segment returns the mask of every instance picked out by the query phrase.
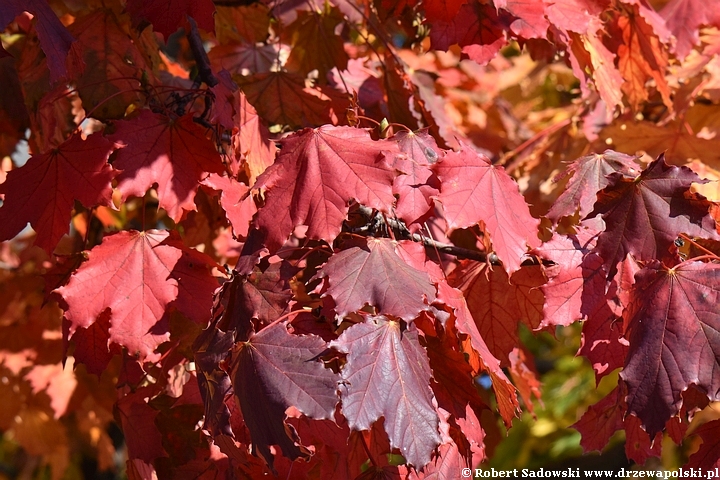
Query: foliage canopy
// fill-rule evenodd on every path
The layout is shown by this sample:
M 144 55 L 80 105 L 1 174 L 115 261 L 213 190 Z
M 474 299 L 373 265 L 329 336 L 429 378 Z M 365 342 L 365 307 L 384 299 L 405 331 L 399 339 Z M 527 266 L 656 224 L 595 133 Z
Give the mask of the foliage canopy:
M 125 437 L 128 478 L 368 478 L 451 478 L 492 458 L 499 439 L 523 410 L 531 414 L 554 380 L 541 387 L 526 333 L 582 331 L 578 354 L 589 361 L 603 396 L 573 420 L 584 451 L 603 450 L 617 430 L 624 430 L 626 457 L 640 464 L 661 454 L 662 437 L 692 445 L 687 467 L 720 467 L 720 421 L 707 404 L 720 401 L 720 143 L 720 6 L 697 0 L 434 0 L 221 1 L 105 0 L 5 0 L 0 5 L 0 156 L 2 163 L 0 222 L 0 353 L 1 431 L 60 478 L 78 469 L 77 455 L 91 451 L 99 470 L 115 469 L 108 425 L 117 424 Z M 23 160 L 16 150 L 26 142 L 31 156 Z

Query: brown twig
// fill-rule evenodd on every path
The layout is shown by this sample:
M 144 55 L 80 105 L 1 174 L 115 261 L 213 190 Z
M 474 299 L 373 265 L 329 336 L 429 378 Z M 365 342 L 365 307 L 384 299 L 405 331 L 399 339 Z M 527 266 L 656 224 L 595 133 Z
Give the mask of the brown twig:
M 197 23 L 192 17 L 187 16 L 191 28 L 187 35 L 190 47 L 198 69 L 198 77 L 210 87 L 214 87 L 219 83 L 212 71 L 208 55 L 204 48 L 202 40 L 199 33 Z

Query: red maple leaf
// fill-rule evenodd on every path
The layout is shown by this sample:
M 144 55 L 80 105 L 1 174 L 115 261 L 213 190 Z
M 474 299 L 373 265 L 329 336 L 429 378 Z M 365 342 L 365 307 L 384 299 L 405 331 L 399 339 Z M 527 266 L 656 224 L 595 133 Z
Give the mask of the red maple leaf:
M 541 289 L 545 297 L 542 326 L 557 325 L 567 326 L 578 320 L 584 319 L 600 305 L 605 303 L 606 277 L 602 259 L 597 254 L 592 253 L 598 233 L 592 229 L 578 228 L 577 234 L 567 236 L 555 234 L 551 240 L 535 250 L 541 257 L 553 261 L 555 265 L 546 269 L 548 281 Z
M 440 443 L 437 414 L 432 404 L 433 396 L 429 383 L 432 376 L 426 352 L 419 343 L 417 330 L 411 325 L 404 330 L 399 322 L 388 320 L 384 317 L 373 317 L 344 331 L 342 335 L 330 345 L 349 355 L 341 373 L 344 383 L 340 388 L 343 412 L 352 430 L 369 430 L 374 422 L 384 416 L 385 428 L 392 446 L 399 449 L 408 463 L 420 468 L 429 462 L 432 450 Z
M 527 252 L 527 246 L 534 247 L 541 245 L 537 235 L 539 221 L 530 215 L 529 207 L 520 193 L 517 184 L 502 168 L 493 166 L 487 157 L 474 151 L 467 145 L 457 152 L 450 152 L 433 167 L 441 183 L 441 192 L 437 199 L 442 203 L 444 215 L 450 230 L 469 227 L 483 220 L 493 242 L 493 247 L 509 272 L 514 272 L 519 268 L 522 256 Z
M 214 438 L 220 435 L 232 436 L 233 432 L 230 422 L 231 413 L 225 402 L 227 397 L 232 393 L 232 384 L 228 373 L 218 365 L 227 358 L 234 343 L 235 331 L 224 332 L 211 325 L 198 336 L 193 344 L 194 358 L 198 369 L 197 378 L 198 387 L 205 407 L 203 428 L 209 431 Z M 236 435 L 241 433 L 236 431 Z
M 429 167 L 436 162 L 441 154 L 434 139 L 425 132 L 413 133 L 401 132 L 392 137 L 398 144 L 401 153 L 394 156 L 392 166 L 402 173 L 396 177 L 393 183 L 393 193 L 399 196 L 395 210 L 396 214 L 409 225 L 419 221 L 428 214 L 433 205 L 432 197 L 439 194 L 439 181 L 435 175 Z
M 631 294 L 630 304 L 625 313 L 629 331 L 630 348 L 621 377 L 628 388 L 628 412 L 637 416 L 648 433 L 652 436 L 661 431 L 669 418 L 677 414 L 682 404 L 681 393 L 693 384 L 704 390 L 712 401 L 717 400 L 720 389 L 720 357 L 716 353 L 720 348 L 720 313 L 717 308 L 720 298 L 720 265 L 697 262 L 686 262 L 670 269 L 654 260 L 636 275 L 636 284 Z
M 148 63 L 132 38 L 123 28 L 110 10 L 100 10 L 78 19 L 69 27 L 77 39 L 77 45 L 81 52 L 83 60 L 88 67 L 76 77 L 76 84 L 85 110 L 92 113 L 93 118 L 101 120 L 123 118 L 129 104 L 139 104 L 143 102 L 138 86 L 143 73 L 151 75 L 152 68 Z
M 209 32 L 215 32 L 215 22 L 213 16 L 215 9 L 213 2 L 209 0 L 128 0 L 126 8 L 137 24 L 141 20 L 147 20 L 152 24 L 155 31 L 161 33 L 167 41 L 172 34 L 176 32 L 179 27 L 183 26 L 187 23 L 186 16 L 190 16 L 197 22 L 198 26 Z
M 171 303 L 179 312 L 200 325 L 206 325 L 209 319 L 213 302 L 213 293 L 219 286 L 218 281 L 212 274 L 210 270 L 221 267 L 208 256 L 203 253 L 185 246 L 177 233 L 172 231 L 169 238 L 163 244 L 173 246 L 181 251 L 182 255 L 172 269 L 171 277 L 177 281 L 178 287 L 177 298 Z
M 375 306 L 378 313 L 391 315 L 411 321 L 435 299 L 435 289 L 427 274 L 408 265 L 395 251 L 395 242 L 387 239 L 374 238 L 360 243 L 354 243 L 348 248 L 332 256 L 322 269 L 320 274 L 327 277 L 329 285 L 326 295 L 331 296 L 335 302 L 338 315 L 344 316 L 351 312 L 358 311 L 366 304 Z
M 526 39 L 537 38 L 546 38 L 549 25 L 545 15 L 545 3 L 532 0 L 496 0 L 494 3 L 497 8 L 501 8 L 509 12 L 517 18 L 510 26 L 511 30 L 516 34 Z
M 432 21 L 438 20 L 449 21 L 455 17 L 456 17 L 462 6 L 468 2 L 468 0 L 424 0 L 422 3 L 426 16 L 426 18 Z
M 596 201 L 598 192 L 608 186 L 610 181 L 606 176 L 614 172 L 618 172 L 626 176 L 636 177 L 639 167 L 634 156 L 607 150 L 602 154 L 592 154 L 579 158 L 569 166 L 565 174 L 573 173 L 573 175 L 562 194 L 557 198 L 546 217 L 556 224 L 561 217 L 573 215 L 578 211 L 581 219 L 591 212 Z
M 122 194 L 124 202 L 130 195 L 142 197 L 153 184 L 157 184 L 157 191 L 160 207 L 165 209 L 170 217 L 176 221 L 181 218 L 184 210 L 195 210 L 194 197 L 200 181 L 209 173 L 223 173 L 221 159 L 213 143 L 207 139 L 205 130 L 194 122 L 191 113 L 178 119 L 155 113 L 148 110 L 142 110 L 139 115 L 131 120 L 121 120 L 116 123 L 116 132 L 109 137 L 125 147 L 118 151 L 114 166 L 123 172 L 118 176 L 118 188 Z
M 117 410 L 127 444 L 129 458 L 142 460 L 147 463 L 152 463 L 156 458 L 168 456 L 163 447 L 163 437 L 154 422 L 160 412 L 147 404 L 145 396 L 146 390 L 153 387 L 144 387 L 133 393 L 124 396 L 117 402 Z
M 602 451 L 614 433 L 623 427 L 623 417 L 625 413 L 625 407 L 621 393 L 621 388 L 617 387 L 602 399 L 590 407 L 576 423 L 571 426 L 582 435 L 580 443 L 585 453 L 593 451 Z
M 53 251 L 61 237 L 68 232 L 74 201 L 78 200 L 87 207 L 99 205 L 113 207 L 111 181 L 116 174 L 107 161 L 113 150 L 113 144 L 96 132 L 84 141 L 80 134 L 75 134 L 56 148 L 46 153 L 33 155 L 24 166 L 10 172 L 5 182 L 0 185 L 0 192 L 5 195 L 0 214 L 0 241 L 12 238 L 30 223 L 38 234 L 36 244 L 49 253 Z
M 100 377 L 102 373 L 107 367 L 115 352 L 112 352 L 109 346 L 109 340 L 110 318 L 111 314 L 109 310 L 105 310 L 93 324 L 86 328 L 82 327 L 77 328 L 71 338 L 75 345 L 73 356 L 76 363 L 81 363 L 85 364 L 87 371 Z
M 286 138 L 275 163 L 259 177 L 254 188 L 267 188 L 266 202 L 255 218 L 254 225 L 266 235 L 265 244 L 270 251 L 275 251 L 283 244 L 296 226 L 304 224 L 308 226 L 306 235 L 310 238 L 332 242 L 339 233 L 348 211 L 348 201 L 354 199 L 366 206 L 387 212 L 395 201 L 391 191 L 394 172 L 383 159 L 382 151 L 396 151 L 395 143 L 383 141 L 371 141 L 368 131 L 346 127 L 324 126 L 313 130 L 307 129 Z
M 702 443 L 698 451 L 691 455 L 688 461 L 687 467 L 692 468 L 698 468 L 710 471 L 720 467 L 720 420 L 713 420 L 703 425 L 693 433 L 702 439 Z
M 498 402 L 498 409 L 507 428 L 512 425 L 512 419 L 520 413 L 519 405 L 515 388 L 505 374 L 498 359 L 491 353 L 476 324 L 473 319 L 465 299 L 461 291 L 452 287 L 447 282 L 443 281 L 438 284 L 438 299 L 453 310 L 456 320 L 457 331 L 470 337 L 472 348 L 479 355 L 483 369 L 487 371 L 492 380 L 492 386 Z
M 8 24 L 24 11 L 30 12 L 37 20 L 36 28 L 41 47 L 46 56 L 52 84 L 56 82 L 67 75 L 66 59 L 74 41 L 73 37 L 58 18 L 45 0 L 4 0 L 0 6 L 0 31 L 5 30 Z M 0 51 L 5 51 L 0 45 Z
M 678 59 L 684 59 L 700 41 L 699 34 L 699 26 L 720 25 L 720 12 L 715 4 L 699 0 L 674 0 L 667 3 L 663 8 L 660 13 L 665 20 L 668 29 L 672 32 L 676 39 L 675 52 Z
M 304 127 L 322 125 L 332 120 L 334 115 L 332 111 L 330 98 L 319 91 L 305 86 L 305 77 L 295 73 L 282 71 L 272 71 L 235 79 L 243 91 L 247 95 L 247 99 L 255 108 L 261 117 L 271 124 L 281 124 L 296 127 Z
M 623 261 L 629 253 L 639 260 L 669 257 L 671 245 L 680 233 L 709 238 L 718 239 L 715 222 L 708 212 L 711 204 L 702 196 L 690 193 L 690 186 L 693 182 L 706 184 L 688 167 L 667 166 L 663 155 L 653 162 L 635 179 L 625 177 L 619 173 L 612 173 L 609 177 L 610 184 L 599 193 L 595 209 L 589 214 L 588 219 L 601 214 L 607 228 L 598 238 L 596 251 L 610 268 L 609 275 L 614 275 L 617 263 Z
M 554 26 L 562 30 L 571 31 L 582 34 L 588 33 L 590 24 L 610 5 L 610 0 L 553 0 L 553 2 L 545 5 L 545 12 L 548 19 Z
M 257 449 L 264 459 L 272 466 L 272 457 L 269 449 L 270 445 L 279 445 L 284 455 L 290 458 L 307 457 L 307 450 L 296 445 L 297 440 L 284 422 L 286 409 L 292 406 L 312 419 L 332 419 L 338 399 L 336 392 L 338 377 L 315 358 L 326 349 L 326 343 L 319 337 L 312 335 L 304 336 L 290 335 L 284 323 L 278 323 L 250 336 L 249 340 L 238 344 L 233 355 L 232 380 L 235 393 L 239 401 L 243 417 L 252 437 L 253 449 Z
M 139 354 L 142 359 L 152 354 L 157 346 L 169 338 L 167 326 L 157 325 L 164 314 L 167 305 L 178 296 L 178 284 L 171 274 L 182 253 L 180 249 L 162 243 L 170 234 L 166 231 L 123 231 L 114 235 L 105 237 L 102 243 L 88 252 L 88 259 L 71 277 L 67 285 L 56 290 L 68 305 L 65 316 L 71 323 L 73 332 L 78 327 L 87 328 L 93 324 L 107 308 L 111 311 L 110 341 L 128 348 L 130 352 Z
M 250 189 L 246 185 L 231 178 L 215 174 L 211 174 L 201 183 L 204 185 L 221 192 L 220 204 L 225 212 L 226 216 L 232 227 L 233 234 L 239 238 L 246 238 L 248 234 L 251 220 L 257 211 L 257 208 L 252 196 L 248 194 Z
M 505 27 L 492 6 L 474 2 L 463 4 L 457 15 L 445 18 L 427 17 L 432 26 L 430 36 L 433 48 L 442 50 L 446 50 L 456 44 L 462 47 L 462 52 L 466 54 L 477 63 L 484 65 L 494 58 L 499 51 L 507 42 L 505 35 Z
M 462 291 L 465 296 L 468 308 L 480 333 L 491 353 L 500 360 L 503 365 L 509 365 L 508 355 L 519 342 L 519 327 L 522 322 L 531 329 L 536 329 L 542 320 L 543 294 L 537 288 L 545 282 L 540 266 L 522 268 L 511 279 L 501 266 L 488 267 L 485 263 L 469 262 L 453 271 L 449 283 Z

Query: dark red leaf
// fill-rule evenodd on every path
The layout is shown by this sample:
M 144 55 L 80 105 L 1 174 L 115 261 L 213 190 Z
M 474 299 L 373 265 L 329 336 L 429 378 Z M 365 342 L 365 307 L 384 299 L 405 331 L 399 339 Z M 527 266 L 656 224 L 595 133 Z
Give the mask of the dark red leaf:
M 463 292 L 474 322 L 491 353 L 500 360 L 502 365 L 509 365 L 508 355 L 519 342 L 519 327 L 521 323 L 535 330 L 542 320 L 543 294 L 538 288 L 545 281 L 540 266 L 523 267 L 511 279 L 501 266 L 491 266 L 478 262 L 468 262 L 453 272 L 448 282 Z
M 118 151 L 114 166 L 123 172 L 118 177 L 118 189 L 123 193 L 123 202 L 131 195 L 142 197 L 153 184 L 157 184 L 157 191 L 160 207 L 165 209 L 170 217 L 177 222 L 182 216 L 184 211 L 196 210 L 194 199 L 200 181 L 209 173 L 221 173 L 223 169 L 220 157 L 213 143 L 206 138 L 206 130 L 193 122 L 193 117 L 189 114 L 177 119 L 142 109 L 139 115 L 131 120 L 121 120 L 116 123 L 117 129 L 109 138 L 125 146 Z
M 502 47 L 506 45 L 505 31 L 506 27 L 501 22 L 496 11 L 491 5 L 486 5 L 475 1 L 463 4 L 457 15 L 444 19 L 427 17 L 432 26 L 430 33 L 433 48 L 441 50 L 448 50 L 451 46 L 456 44 L 462 47 L 462 52 L 469 56 L 474 61 L 482 65 L 486 64 L 495 57 Z
M 654 260 L 636 275 L 636 285 L 631 294 L 630 304 L 625 313 L 629 331 L 630 348 L 621 378 L 628 387 L 628 412 L 637 416 L 651 437 L 661 431 L 668 419 L 678 413 L 682 404 L 681 393 L 693 384 L 704 390 L 712 401 L 717 400 L 720 389 L 720 355 L 714 352 L 720 351 L 720 312 L 717 307 L 720 300 L 720 265 L 697 262 L 685 262 L 670 270 Z
M 219 365 L 229 356 L 235 337 L 234 332 L 223 332 L 212 325 L 198 336 L 193 345 L 194 357 L 198 369 L 197 378 L 199 390 L 205 406 L 205 411 L 203 428 L 207 429 L 214 438 L 220 435 L 232 436 L 233 432 L 230 423 L 230 411 L 225 402 L 227 396 L 231 394 L 232 388 L 230 377 Z
M 557 223 L 561 217 L 572 215 L 579 211 L 580 218 L 584 218 L 592 210 L 597 198 L 597 193 L 607 187 L 610 182 L 607 176 L 614 172 L 618 172 L 625 176 L 636 177 L 639 167 L 633 156 L 607 150 L 602 154 L 592 154 L 579 158 L 568 167 L 566 174 L 572 173 L 572 177 L 564 190 L 554 203 L 547 215 L 553 223 Z
M 287 458 L 307 457 L 307 450 L 297 445 L 300 441 L 285 424 L 285 410 L 291 405 L 310 418 L 319 419 L 332 419 L 338 399 L 336 392 L 338 376 L 316 359 L 326 348 L 326 344 L 321 338 L 314 336 L 299 336 L 289 334 L 284 323 L 278 323 L 251 336 L 249 341 L 238 344 L 234 353 L 232 378 L 234 390 L 239 401 L 245 422 L 251 434 L 253 446 L 272 467 L 273 460 L 268 447 L 278 444 Z
M 433 396 L 429 384 L 432 376 L 426 352 L 419 343 L 417 330 L 411 325 L 403 331 L 400 322 L 388 320 L 384 317 L 373 317 L 344 331 L 342 335 L 330 345 L 349 355 L 341 373 L 344 382 L 340 387 L 343 413 L 348 420 L 351 430 L 367 430 L 382 416 L 385 420 L 385 428 L 392 446 L 399 449 L 408 463 L 420 468 L 430 461 L 431 452 L 441 442 L 438 430 L 438 418 L 433 405 Z
M 50 79 L 53 84 L 67 75 L 66 59 L 75 39 L 63 25 L 45 0 L 4 0 L 0 6 L 0 31 L 5 29 L 9 23 L 24 11 L 30 12 L 37 20 L 36 28 L 41 47 L 46 56 L 50 73 Z
M 384 150 L 391 151 L 396 148 L 394 143 L 383 141 L 371 141 L 368 131 L 346 127 L 324 126 L 313 130 L 307 129 L 286 138 L 276 162 L 259 177 L 254 188 L 267 188 L 266 202 L 255 218 L 255 226 L 266 234 L 266 246 L 272 251 L 277 250 L 286 240 L 295 227 L 303 224 L 308 226 L 307 237 L 332 242 L 339 233 L 348 211 L 348 203 L 352 198 L 369 207 L 388 212 L 394 201 L 392 190 L 393 171 L 386 163 L 381 154 Z
M 583 415 L 579 421 L 571 426 L 583 435 L 582 436 L 580 443 L 585 453 L 593 451 L 602 451 L 614 433 L 623 427 L 623 417 L 625 413 L 625 408 L 620 388 L 616 387 L 615 389 L 601 400 L 590 407 Z
M 707 471 L 711 471 L 720 467 L 720 420 L 713 420 L 703 425 L 693 433 L 698 436 L 703 440 L 699 450 L 690 457 L 687 464 L 687 468 L 699 468 Z
M 361 243 L 354 243 L 351 247 L 332 256 L 319 274 L 328 278 L 329 287 L 326 294 L 332 297 L 335 302 L 338 315 L 344 316 L 351 312 L 358 311 L 366 304 L 376 307 L 378 313 L 391 315 L 411 321 L 435 299 L 435 289 L 427 274 L 408 265 L 395 251 L 395 242 L 387 239 L 373 238 Z
M 144 396 L 145 389 L 140 389 L 136 392 L 124 396 L 117 402 L 117 410 L 127 447 L 129 458 L 142 460 L 147 463 L 152 463 L 157 457 L 167 457 L 166 453 L 162 446 L 163 437 L 155 424 L 155 419 L 160 412 L 148 405 Z
M 655 258 L 665 258 L 670 256 L 670 248 L 679 233 L 718 239 L 715 222 L 708 213 L 711 203 L 701 196 L 690 193 L 690 183 L 705 183 L 688 167 L 668 166 L 662 155 L 635 179 L 628 179 L 620 173 L 610 174 L 610 185 L 600 192 L 594 210 L 589 214 L 588 219 L 601 214 L 607 228 L 599 236 L 595 252 L 599 254 L 610 269 L 609 274 L 614 276 L 617 263 L 623 261 L 629 253 L 639 260 L 649 260 Z
M 493 247 L 509 272 L 514 272 L 519 268 L 522 256 L 527 252 L 527 246 L 536 247 L 541 244 L 537 236 L 539 222 L 530 215 L 529 208 L 519 191 L 516 182 L 500 167 L 494 167 L 486 156 L 475 152 L 465 145 L 459 152 L 450 152 L 433 167 L 441 182 L 441 192 L 438 198 L 442 204 L 444 214 L 449 230 L 470 227 L 482 220 L 493 242 Z
M 72 340 L 75 345 L 73 356 L 76 363 L 84 363 L 87 371 L 99 377 L 106 368 L 113 355 L 109 348 L 110 311 L 106 310 L 100 316 L 95 323 L 86 328 L 77 328 L 72 336 Z
M 0 185 L 0 193 L 5 195 L 0 214 L 0 240 L 7 240 L 12 238 L 30 223 L 38 234 L 36 244 L 49 253 L 53 251 L 61 237 L 69 231 L 71 213 L 76 199 L 89 208 L 98 205 L 113 207 L 111 181 L 116 174 L 107 161 L 113 150 L 113 144 L 97 133 L 83 140 L 80 134 L 75 134 L 56 148 L 46 153 L 33 155 L 24 166 L 8 173 L 6 181 Z
M 162 34 L 166 41 L 180 27 L 185 25 L 187 16 L 193 17 L 199 27 L 209 32 L 214 32 L 215 26 L 213 15 L 215 10 L 212 0 L 128 0 L 126 8 L 136 23 L 142 20 L 146 20 L 153 24 L 154 30 Z

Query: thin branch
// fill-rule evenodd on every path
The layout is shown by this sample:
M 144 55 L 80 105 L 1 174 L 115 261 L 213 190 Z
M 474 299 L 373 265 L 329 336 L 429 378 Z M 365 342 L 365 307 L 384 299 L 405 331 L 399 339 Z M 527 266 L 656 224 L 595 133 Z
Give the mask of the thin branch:
M 214 87 L 219 83 L 212 71 L 208 55 L 204 48 L 198 29 L 197 23 L 192 17 L 188 16 L 188 20 L 192 29 L 187 34 L 187 36 L 192 53 L 197 65 L 199 78 L 209 86 Z

